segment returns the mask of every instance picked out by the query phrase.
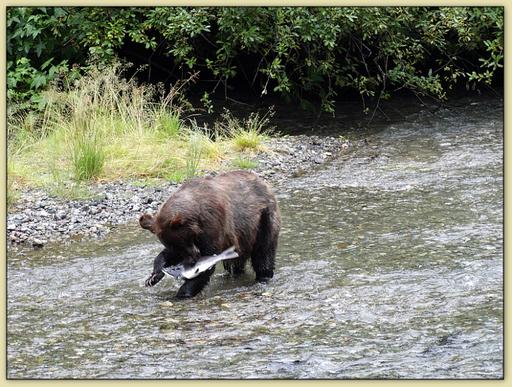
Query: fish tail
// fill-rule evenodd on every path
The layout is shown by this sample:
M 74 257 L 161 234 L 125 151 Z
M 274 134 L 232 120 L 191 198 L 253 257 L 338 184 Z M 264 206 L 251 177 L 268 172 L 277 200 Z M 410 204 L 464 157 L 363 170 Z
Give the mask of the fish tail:
M 235 250 L 235 246 L 231 246 L 231 247 L 222 252 L 221 255 L 222 259 L 229 259 L 236 258 L 239 256 L 237 252 Z

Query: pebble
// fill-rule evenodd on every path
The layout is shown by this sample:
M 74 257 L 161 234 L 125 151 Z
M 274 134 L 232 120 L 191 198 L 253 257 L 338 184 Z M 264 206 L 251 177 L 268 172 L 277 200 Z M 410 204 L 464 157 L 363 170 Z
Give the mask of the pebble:
M 34 238 L 33 240 L 32 238 L 32 246 L 35 248 L 40 248 L 44 246 L 47 242 L 44 240 Z
M 19 199 L 8 212 L 7 227 L 8 240 L 11 246 L 18 245 L 31 246 L 35 248 L 41 248 L 51 242 L 60 242 L 80 235 L 89 238 L 101 238 L 108 234 L 111 227 L 120 224 L 136 221 L 142 212 L 153 212 L 180 186 L 175 183 L 169 183 L 159 187 L 143 187 L 132 184 L 128 181 L 98 183 L 91 187 L 93 199 L 84 200 L 67 200 L 54 197 L 39 189 L 29 189 L 19 194 Z M 275 137 L 266 141 L 264 145 L 270 151 L 257 153 L 254 158 L 260 162 L 253 172 L 266 179 L 274 186 L 285 185 L 287 181 L 299 175 L 307 174 L 308 169 L 316 165 L 325 163 L 337 156 L 344 149 L 350 146 L 349 142 L 340 138 L 297 135 L 298 136 Z M 230 161 L 226 159 L 224 167 L 232 169 Z M 206 171 L 206 175 L 214 175 L 217 173 Z
M 60 210 L 61 211 L 57 211 L 55 215 L 55 219 L 58 220 L 62 220 L 66 218 L 67 216 L 67 215 L 66 211 Z

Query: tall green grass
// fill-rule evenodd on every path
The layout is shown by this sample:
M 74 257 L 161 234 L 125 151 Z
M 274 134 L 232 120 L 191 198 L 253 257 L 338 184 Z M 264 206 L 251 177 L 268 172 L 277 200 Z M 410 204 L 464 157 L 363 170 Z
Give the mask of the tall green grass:
M 105 159 L 105 148 L 102 142 L 102 132 L 101 128 L 97 126 L 98 120 L 95 116 L 98 112 L 92 107 L 87 106 L 90 110 L 83 109 L 77 107 L 73 113 L 70 122 L 65 127 L 66 134 L 69 138 L 71 161 L 75 178 L 77 181 L 90 180 L 99 177 L 103 170 Z
M 236 151 L 257 151 L 262 149 L 262 144 L 265 139 L 269 137 L 273 129 L 268 127 L 270 120 L 274 114 L 274 110 L 271 108 L 262 116 L 258 113 L 251 113 L 247 119 L 240 119 L 232 115 L 229 111 L 225 110 L 222 116 L 223 120 L 216 123 L 215 128 L 215 132 L 222 136 L 229 138 Z
M 196 176 L 198 172 L 199 166 L 203 152 L 203 145 L 199 134 L 193 133 L 189 138 L 188 149 L 185 160 L 185 169 L 186 177 L 189 178 Z
M 183 83 L 164 93 L 161 87 L 139 85 L 132 79 L 123 79 L 123 71 L 119 65 L 103 68 L 91 68 L 87 74 L 70 85 L 65 81 L 50 88 L 45 94 L 45 110 L 40 114 L 34 113 L 8 118 L 8 159 L 11 166 L 9 174 L 13 193 L 18 187 L 29 186 L 42 187 L 58 195 L 83 197 L 88 194 L 81 184 L 96 180 L 137 179 L 164 179 L 181 182 L 185 179 L 199 175 L 204 170 L 215 170 L 221 168 L 224 160 L 238 157 L 238 152 L 262 150 L 262 142 L 268 132 L 267 128 L 269 115 L 252 114 L 246 120 L 241 120 L 226 112 L 212 131 L 199 127 L 195 121 L 184 119 L 185 105 L 179 102 Z
M 164 111 L 157 113 L 155 121 L 156 129 L 163 139 L 170 138 L 174 138 L 179 135 L 179 134 L 182 129 L 182 125 L 179 114 L 176 112 L 171 113 Z
M 82 133 L 77 135 L 73 142 L 71 155 L 75 176 L 77 181 L 88 180 L 99 177 L 103 169 L 105 158 L 105 151 L 95 134 Z

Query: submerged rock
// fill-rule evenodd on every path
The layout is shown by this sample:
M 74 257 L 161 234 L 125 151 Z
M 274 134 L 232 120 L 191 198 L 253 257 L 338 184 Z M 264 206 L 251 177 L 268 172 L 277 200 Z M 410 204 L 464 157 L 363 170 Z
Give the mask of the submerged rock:
M 46 241 L 41 239 L 37 239 L 35 238 L 33 239 L 32 240 L 32 246 L 35 248 L 41 248 L 48 242 Z

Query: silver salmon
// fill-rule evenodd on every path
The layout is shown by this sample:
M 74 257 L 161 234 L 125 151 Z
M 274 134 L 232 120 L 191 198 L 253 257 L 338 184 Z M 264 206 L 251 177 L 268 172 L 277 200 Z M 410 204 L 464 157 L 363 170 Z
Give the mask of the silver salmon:
M 177 265 L 169 266 L 162 268 L 162 272 L 167 275 L 177 278 L 191 279 L 196 277 L 200 274 L 206 271 L 212 267 L 217 263 L 224 260 L 236 258 L 239 256 L 235 251 L 235 247 L 232 246 L 221 253 L 217 255 L 201 257 L 199 259 L 194 266 L 187 268 L 181 263 Z

